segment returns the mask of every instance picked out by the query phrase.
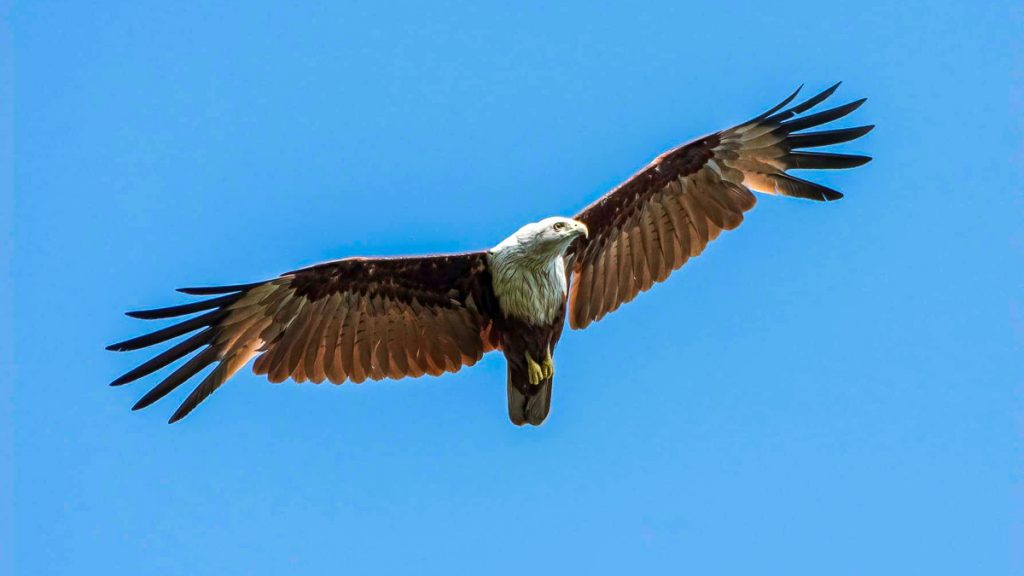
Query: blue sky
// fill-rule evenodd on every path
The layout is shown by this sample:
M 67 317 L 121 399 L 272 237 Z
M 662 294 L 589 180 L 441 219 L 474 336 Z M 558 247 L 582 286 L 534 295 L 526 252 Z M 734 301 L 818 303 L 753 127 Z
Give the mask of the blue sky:
M 594 5 L 294 3 L 44 2 L 0 3 L 0 227 L 5 280 L 0 287 L 0 497 L 0 571 L 22 574 L 410 573 L 1007 574 L 1024 572 L 1021 387 L 1023 334 L 1024 8 L 1018 2 L 772 3 L 739 1 Z M 576 211 L 670 146 L 753 116 L 805 82 L 811 91 L 844 80 L 836 102 L 870 97 L 849 123 L 877 123 L 878 129 L 845 149 L 877 158 L 862 169 L 814 176 L 848 195 L 829 205 L 763 196 L 740 230 L 726 234 L 671 279 L 584 332 L 567 333 L 559 349 L 553 413 L 540 429 L 517 429 L 507 422 L 502 357 L 446 378 L 342 386 L 274 385 L 241 373 L 180 425 L 164 424 L 185 390 L 143 412 L 128 411 L 147 383 L 112 389 L 106 384 L 144 356 L 108 354 L 102 346 L 147 328 L 122 311 L 178 303 L 175 286 L 253 281 L 326 258 L 445 251 L 490 247 L 525 222 Z

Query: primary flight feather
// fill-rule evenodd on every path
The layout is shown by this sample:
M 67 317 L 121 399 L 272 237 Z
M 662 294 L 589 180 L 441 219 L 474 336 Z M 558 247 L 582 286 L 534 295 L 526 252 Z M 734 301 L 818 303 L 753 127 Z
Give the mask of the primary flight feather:
M 841 199 L 840 192 L 789 174 L 790 169 L 848 169 L 869 162 L 870 157 L 805 150 L 855 140 L 874 126 L 804 132 L 848 115 L 862 104 L 864 99 L 812 114 L 801 115 L 833 94 L 838 84 L 801 103 L 786 109 L 800 91 L 754 119 L 670 150 L 572 218 L 551 217 L 526 225 L 490 250 L 444 255 L 381 258 L 346 258 L 293 271 L 269 281 L 229 286 L 179 289 L 186 294 L 213 297 L 179 306 L 127 313 L 140 319 L 163 319 L 202 313 L 163 329 L 109 346 L 108 350 L 135 350 L 192 334 L 111 383 L 120 386 L 193 355 L 142 397 L 133 409 L 151 405 L 206 368 L 213 366 L 169 420 L 179 421 L 254 357 L 253 371 L 276 383 L 286 380 L 341 383 L 442 374 L 473 365 L 487 352 L 500 349 L 507 361 L 508 416 L 515 425 L 542 423 L 549 413 L 554 372 L 553 354 L 568 315 L 570 327 L 583 328 L 667 278 L 723 231 L 736 228 L 756 202 L 752 191 L 823 201 Z

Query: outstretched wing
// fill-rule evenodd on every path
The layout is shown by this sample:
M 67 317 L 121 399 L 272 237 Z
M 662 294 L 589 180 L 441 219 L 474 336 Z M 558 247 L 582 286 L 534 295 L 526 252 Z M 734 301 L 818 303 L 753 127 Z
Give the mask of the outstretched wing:
M 743 124 L 704 137 L 666 152 L 638 173 L 575 216 L 589 227 L 589 239 L 580 239 L 571 249 L 572 284 L 569 317 L 572 328 L 583 328 L 668 277 L 670 273 L 698 254 L 724 230 L 735 229 L 742 221 L 744 213 L 755 205 L 755 198 L 751 191 L 825 201 L 842 198 L 839 192 L 786 173 L 792 169 L 835 169 L 856 167 L 871 160 L 866 156 L 803 151 L 812 148 L 850 141 L 870 132 L 870 126 L 799 133 L 843 117 L 860 107 L 864 99 L 810 115 L 798 116 L 826 99 L 838 88 L 838 84 L 791 108 L 782 109 L 796 97 L 796 92 L 772 109 Z
M 180 289 L 187 294 L 216 296 L 210 299 L 174 307 L 127 313 L 134 318 L 153 319 L 177 317 L 199 312 L 203 314 L 146 335 L 109 346 L 110 351 L 136 350 L 194 332 L 190 337 L 113 381 L 112 385 L 122 385 L 149 374 L 189 354 L 196 353 L 136 403 L 134 410 L 150 405 L 210 365 L 215 366 L 173 415 L 170 422 L 180 420 L 257 354 L 253 372 L 267 375 L 271 382 L 311 380 L 316 383 L 392 379 L 458 371 L 463 365 L 474 365 L 484 353 L 497 347 L 490 333 L 494 306 L 484 252 L 452 255 L 377 259 L 352 258 L 329 262 L 292 272 L 267 282 L 223 287 Z

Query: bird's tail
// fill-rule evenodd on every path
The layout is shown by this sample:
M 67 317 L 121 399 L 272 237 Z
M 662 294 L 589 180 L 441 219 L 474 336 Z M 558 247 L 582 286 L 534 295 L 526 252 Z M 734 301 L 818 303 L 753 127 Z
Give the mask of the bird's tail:
M 507 389 L 509 417 L 513 424 L 520 426 L 526 424 L 539 425 L 546 419 L 550 408 L 553 378 L 546 378 L 536 385 L 530 383 L 525 368 L 516 368 L 510 364 L 508 370 Z

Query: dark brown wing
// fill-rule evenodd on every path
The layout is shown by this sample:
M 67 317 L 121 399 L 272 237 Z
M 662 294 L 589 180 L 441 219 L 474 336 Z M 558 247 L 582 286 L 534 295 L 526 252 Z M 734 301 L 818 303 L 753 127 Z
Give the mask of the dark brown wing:
M 864 99 L 814 114 L 797 116 L 826 99 L 838 88 L 838 84 L 798 105 L 782 110 L 796 96 L 796 92 L 776 107 L 750 121 L 681 146 L 661 155 L 652 163 L 574 217 L 588 226 L 590 237 L 574 245 L 571 254 L 572 285 L 569 317 L 572 328 L 583 328 L 668 277 L 671 272 L 699 253 L 724 230 L 735 229 L 742 221 L 744 213 L 755 205 L 753 191 L 825 201 L 841 198 L 841 193 L 786 173 L 791 169 L 832 169 L 857 167 L 871 160 L 867 156 L 813 152 L 801 150 L 854 140 L 874 128 L 869 126 L 805 133 L 796 133 L 841 118 L 862 105 Z
M 133 317 L 148 319 L 175 317 L 202 311 L 208 312 L 173 326 L 107 347 L 115 351 L 136 350 L 194 332 L 190 337 L 114 381 L 113 385 L 125 384 L 164 367 L 190 353 L 197 353 L 143 397 L 133 409 L 148 406 L 211 364 L 215 366 L 170 419 L 177 422 L 255 356 L 254 373 L 267 375 L 271 383 L 287 380 L 340 383 L 456 372 L 464 365 L 472 365 L 496 346 L 490 327 L 495 305 L 484 252 L 452 255 L 375 259 L 353 258 L 330 262 L 291 272 L 269 282 L 213 288 L 181 289 L 189 295 L 217 295 L 210 299 L 181 306 L 129 313 Z

